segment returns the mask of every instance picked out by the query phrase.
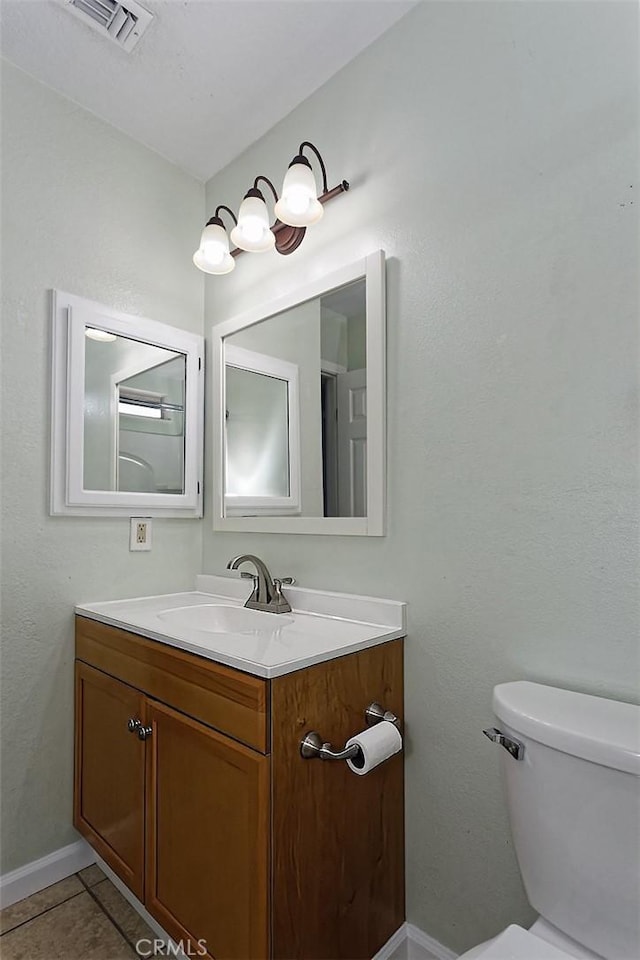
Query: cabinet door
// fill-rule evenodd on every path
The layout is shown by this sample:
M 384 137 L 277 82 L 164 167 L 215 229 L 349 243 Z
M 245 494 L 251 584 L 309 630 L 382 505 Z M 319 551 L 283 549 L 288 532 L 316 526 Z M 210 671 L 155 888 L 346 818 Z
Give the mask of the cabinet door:
M 221 960 L 265 960 L 268 956 L 268 819 L 269 815 L 268 758 L 161 704 L 148 701 L 146 718 L 153 731 L 147 743 L 147 825 L 148 849 L 145 906 L 175 940 L 190 940 L 192 953 L 202 950 L 205 942 L 208 956 Z
M 76 660 L 76 693 L 74 825 L 140 900 L 144 894 L 144 825 L 145 745 L 128 726 L 130 719 L 144 721 L 145 699 L 140 693 L 127 685 Z

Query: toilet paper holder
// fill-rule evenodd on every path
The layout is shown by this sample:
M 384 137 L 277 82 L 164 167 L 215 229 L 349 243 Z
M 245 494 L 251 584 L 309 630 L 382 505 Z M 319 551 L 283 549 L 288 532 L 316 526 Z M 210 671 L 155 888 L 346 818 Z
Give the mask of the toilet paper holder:
M 353 760 L 362 752 L 356 743 L 336 751 L 329 742 L 324 742 L 320 734 L 316 731 L 309 731 L 300 743 L 300 755 L 306 760 L 318 758 L 322 760 Z M 397 716 L 390 711 L 386 710 L 377 702 L 372 702 L 364 711 L 365 719 L 367 726 L 373 726 L 384 720 L 391 722 L 399 729 L 400 722 Z

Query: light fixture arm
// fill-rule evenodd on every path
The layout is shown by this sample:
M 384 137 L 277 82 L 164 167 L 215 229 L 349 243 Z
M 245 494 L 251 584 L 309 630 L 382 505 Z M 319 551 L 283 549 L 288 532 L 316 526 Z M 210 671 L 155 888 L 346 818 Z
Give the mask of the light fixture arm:
M 259 189 L 258 185 L 259 181 L 262 181 L 268 185 L 272 192 L 274 197 L 275 202 L 277 203 L 279 199 L 276 189 L 271 180 L 267 177 L 263 175 L 258 175 L 254 181 L 254 185 L 253 190 L 258 190 Z
M 233 211 L 229 207 L 224 204 L 220 204 L 215 208 L 214 218 L 221 221 L 219 214 L 222 209 L 229 213 L 235 225 L 237 225 L 237 218 Z
M 322 157 L 319 151 L 311 141 L 303 141 L 300 145 L 298 152 L 302 157 L 303 153 L 303 149 L 306 147 L 310 148 L 315 154 L 318 160 L 321 170 L 323 181 L 323 187 L 322 194 L 326 194 L 328 191 L 328 185 L 326 168 Z

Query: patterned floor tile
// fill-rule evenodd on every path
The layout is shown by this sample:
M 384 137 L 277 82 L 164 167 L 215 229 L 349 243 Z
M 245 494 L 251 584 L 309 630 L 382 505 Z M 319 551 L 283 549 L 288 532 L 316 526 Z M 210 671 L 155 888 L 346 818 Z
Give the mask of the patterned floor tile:
M 93 899 L 86 891 L 2 935 L 0 946 L 1 960 L 137 960 L 137 955 Z
M 55 906 L 84 891 L 84 887 L 76 876 L 71 876 L 40 891 L 0 911 L 0 934 L 4 934 L 15 927 L 32 919 Z

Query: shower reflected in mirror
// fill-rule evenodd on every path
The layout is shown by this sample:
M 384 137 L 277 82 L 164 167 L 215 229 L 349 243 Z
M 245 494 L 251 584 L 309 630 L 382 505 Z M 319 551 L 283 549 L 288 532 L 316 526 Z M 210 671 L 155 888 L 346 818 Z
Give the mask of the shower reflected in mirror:
M 85 344 L 84 439 L 83 478 L 85 490 L 175 494 L 184 494 L 186 358 L 184 354 L 121 336 L 109 335 L 109 339 L 92 337 L 92 328 L 87 327 Z

